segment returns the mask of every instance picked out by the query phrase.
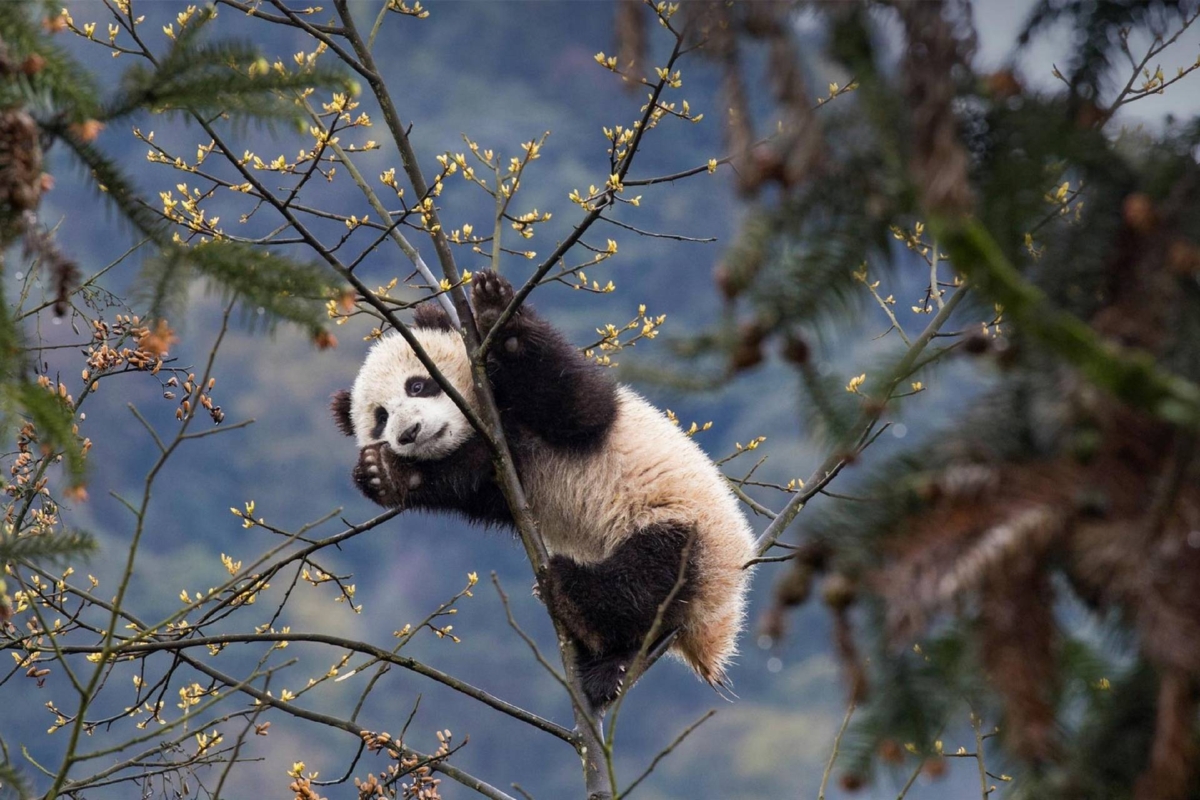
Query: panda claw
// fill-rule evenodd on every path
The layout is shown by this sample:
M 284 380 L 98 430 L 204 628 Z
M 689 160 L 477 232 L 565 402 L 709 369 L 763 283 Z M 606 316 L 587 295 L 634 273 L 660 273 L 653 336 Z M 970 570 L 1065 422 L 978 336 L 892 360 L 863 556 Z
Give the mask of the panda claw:
M 375 478 L 371 478 L 369 482 L 371 486 L 377 487 L 381 486 L 381 480 L 377 477 Z
M 422 476 L 418 473 L 413 473 L 408 480 L 408 487 L 411 489 L 417 489 L 423 482 Z

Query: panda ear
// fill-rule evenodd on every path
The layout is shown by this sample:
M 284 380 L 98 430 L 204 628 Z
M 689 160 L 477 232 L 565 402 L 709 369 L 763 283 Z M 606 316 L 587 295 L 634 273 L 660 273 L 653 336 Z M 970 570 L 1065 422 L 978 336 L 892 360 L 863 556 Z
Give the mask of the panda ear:
M 446 311 L 435 301 L 420 303 L 416 308 L 414 314 L 414 327 L 419 328 L 449 331 L 454 331 L 454 325 Z
M 335 422 L 340 430 L 347 436 L 354 436 L 355 432 L 351 416 L 351 396 L 349 391 L 339 390 L 333 395 L 331 406 Z

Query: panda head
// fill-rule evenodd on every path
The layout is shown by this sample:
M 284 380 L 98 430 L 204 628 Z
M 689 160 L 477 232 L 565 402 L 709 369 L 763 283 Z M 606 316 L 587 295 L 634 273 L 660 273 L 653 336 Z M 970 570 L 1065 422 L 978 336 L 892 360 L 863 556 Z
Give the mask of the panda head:
M 454 402 L 430 375 L 403 337 L 394 332 L 378 340 L 369 352 L 350 391 L 339 391 L 334 396 L 332 406 L 336 422 L 344 433 L 355 437 L 360 447 L 383 442 L 400 458 L 419 461 L 440 459 L 454 452 L 473 434 L 473 428 Z M 419 307 L 411 330 L 427 354 L 458 392 L 474 407 L 475 399 L 469 363 L 461 336 L 455 331 L 448 317 L 435 306 L 427 304 Z

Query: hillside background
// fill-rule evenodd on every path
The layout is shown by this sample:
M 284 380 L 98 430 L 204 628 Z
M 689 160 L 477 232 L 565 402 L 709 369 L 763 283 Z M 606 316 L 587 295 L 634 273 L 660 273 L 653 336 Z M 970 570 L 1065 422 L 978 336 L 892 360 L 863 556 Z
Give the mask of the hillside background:
M 427 169 L 438 153 L 463 150 L 462 135 L 510 155 L 520 143 L 550 130 L 544 154 L 522 181 L 521 211 L 536 206 L 555 215 L 526 246 L 547 252 L 578 217 L 566 194 L 606 176 L 602 127 L 631 122 L 643 100 L 595 65 L 592 54 L 613 49 L 611 2 L 483 2 L 432 2 L 428 21 L 389 20 L 376 53 Z M 256 419 L 248 429 L 199 442 L 170 464 L 137 563 L 134 606 L 173 610 L 180 590 L 208 588 L 225 575 L 218 554 L 250 558 L 274 543 L 261 529 L 246 530 L 227 510 L 254 499 L 257 515 L 289 530 L 341 506 L 344 519 L 360 522 L 377 512 L 349 482 L 356 449 L 334 428 L 327 409 L 331 392 L 350 385 L 367 347 L 361 323 L 339 327 L 337 349 L 319 352 L 297 329 L 256 330 L 251 317 L 236 326 L 216 361 L 217 398 L 230 422 Z M 732 676 L 737 702 L 724 702 L 677 664 L 664 663 L 639 684 L 622 718 L 621 767 L 630 775 L 708 707 L 719 712 L 656 770 L 638 794 L 645 799 L 813 797 L 846 701 L 832 656 L 826 614 L 812 604 L 796 613 L 786 639 L 773 642 L 748 629 Z M 669 354 L 666 339 L 698 333 L 721 312 L 711 273 L 743 212 L 726 169 L 673 185 L 647 188 L 638 216 L 623 218 L 645 229 L 719 239 L 710 245 L 645 238 L 614 228 L 601 232 L 618 241 L 621 253 L 593 276 L 617 284 L 613 295 L 591 295 L 554 286 L 536 292 L 532 303 L 580 343 L 594 339 L 597 326 L 630 319 L 639 304 L 667 317 L 663 338 L 619 355 L 626 375 L 644 375 Z M 356 615 L 319 588 L 296 592 L 286 621 L 294 630 L 327 631 L 383 643 L 461 588 L 468 572 L 498 574 L 524 627 L 552 652 L 550 621 L 528 591 L 533 578 L 519 544 L 503 533 L 482 533 L 457 520 L 408 513 L 347 545 L 325 568 L 352 574 L 363 613 Z M 565 745 L 415 676 L 393 670 L 362 723 L 377 730 L 398 730 L 418 694 L 424 698 L 414 729 L 430 741 L 436 728 L 472 739 L 455 762 L 502 787 L 516 780 L 538 800 L 578 793 L 578 761 Z M 769 460 L 759 475 L 784 481 L 810 472 L 824 454 L 804 430 L 792 372 L 774 357 L 717 392 L 688 392 L 638 379 L 632 385 L 683 420 L 715 423 L 698 441 L 716 457 L 761 434 Z M 146 381 L 130 381 L 89 400 L 85 433 L 94 441 L 88 501 L 69 510 L 69 523 L 95 533 L 103 550 L 88 569 L 104 584 L 111 555 L 128 545 L 128 514 L 110 494 L 136 491 L 154 453 L 125 404 L 133 401 L 153 423 L 170 427 L 174 408 Z M 553 719 L 569 719 L 568 703 L 506 624 L 499 600 L 484 580 L 453 621 L 460 644 L 420 636 L 410 654 Z M 675 172 L 723 155 L 714 70 L 699 59 L 684 62 L 684 97 L 709 116 L 703 125 L 666 121 L 647 142 L 634 171 L 638 177 Z M 242 797 L 286 796 L 285 770 L 297 759 L 328 776 L 343 766 L 352 743 L 323 729 L 278 723 L 250 754 L 265 761 L 240 773 Z M 90 275 L 132 245 L 131 235 L 97 208 L 98 198 L 68 179 L 44 199 L 41 215 Z M 928 396 L 870 454 L 883 458 L 892 437 L 927 435 L 945 404 L 963 403 L 988 380 L 958 365 L 935 374 Z M 849 379 L 870 350 L 897 346 L 891 340 L 871 341 L 887 324 L 870 316 L 871 330 L 832 330 L 818 357 L 820 371 Z M 982 0 L 976 9 L 982 61 L 998 65 L 1007 57 L 1028 3 Z M 182 340 L 171 355 L 196 364 L 206 355 L 221 315 L 218 299 L 195 286 L 184 318 L 172 320 Z M 176 184 L 179 174 L 145 162 L 145 147 L 126 130 L 108 129 L 97 142 L 136 175 L 149 198 Z M 482 194 L 454 181 L 440 201 L 447 226 L 487 227 L 490 211 Z M 30 691 L 0 713 L 7 736 L 36 739 L 51 720 L 40 692 Z M 1132 107 L 1126 125 L 1154 125 L 1166 114 L 1196 114 L 1200 95 L 1185 89 Z M 920 782 L 909 797 L 933 800 L 978 794 L 974 765 L 966 762 L 935 783 Z M 284 29 L 247 20 L 236 23 L 273 59 L 310 46 Z M 204 134 L 180 123 L 145 119 L 137 123 L 169 150 L 191 152 Z M 250 130 L 237 141 L 265 158 L 297 151 L 300 141 L 291 131 Z M 1020 56 L 1021 72 L 1036 86 L 1071 44 L 1049 41 Z M 359 270 L 371 286 L 409 272 L 399 252 L 384 246 Z M 105 49 L 63 36 L 60 40 L 102 77 L 120 66 Z M 339 180 L 324 191 L 322 207 L 368 210 L 355 187 Z M 353 678 L 314 697 L 332 710 L 351 700 L 363 686 Z M 158 32 L 185 4 L 146 3 L 147 31 Z M 400 163 L 388 147 L 357 159 L 368 177 Z M 79 362 L 74 350 L 45 350 L 50 368 L 74 376 Z M 136 256 L 110 272 L 110 287 L 119 294 L 138 275 Z M 42 328 L 45 345 L 58 347 L 85 339 L 65 325 Z M 105 19 L 100 3 L 75 1 L 67 6 L 78 23 Z M 768 564 L 756 574 L 755 609 L 764 606 L 774 573 Z M 516 281 L 528 273 L 531 263 L 509 258 L 503 271 Z M 856 797 L 894 798 L 898 788 L 884 782 Z M 816 62 L 814 86 L 845 79 Z M 460 267 L 475 270 L 484 264 L 460 251 Z M 1195 54 L 1200 39 L 1195 31 L 1179 50 Z M 224 8 L 218 28 L 229 32 L 234 12 Z M 465 795 L 458 787 L 444 786 L 447 798 Z M 839 488 L 853 487 L 852 469 Z M 430 245 L 413 238 L 431 260 Z

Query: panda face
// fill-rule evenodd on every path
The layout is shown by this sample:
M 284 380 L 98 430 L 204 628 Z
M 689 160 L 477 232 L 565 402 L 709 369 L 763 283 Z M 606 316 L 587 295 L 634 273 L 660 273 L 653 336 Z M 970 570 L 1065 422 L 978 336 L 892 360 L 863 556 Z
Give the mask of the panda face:
M 473 433 L 472 427 L 454 402 L 431 377 L 404 339 L 397 334 L 379 340 L 368 355 L 351 391 L 350 420 L 360 447 L 382 442 L 401 458 L 423 461 L 443 458 L 458 449 Z M 467 359 L 461 338 L 455 333 L 436 330 L 414 329 L 418 341 L 455 388 L 472 403 L 474 398 Z

